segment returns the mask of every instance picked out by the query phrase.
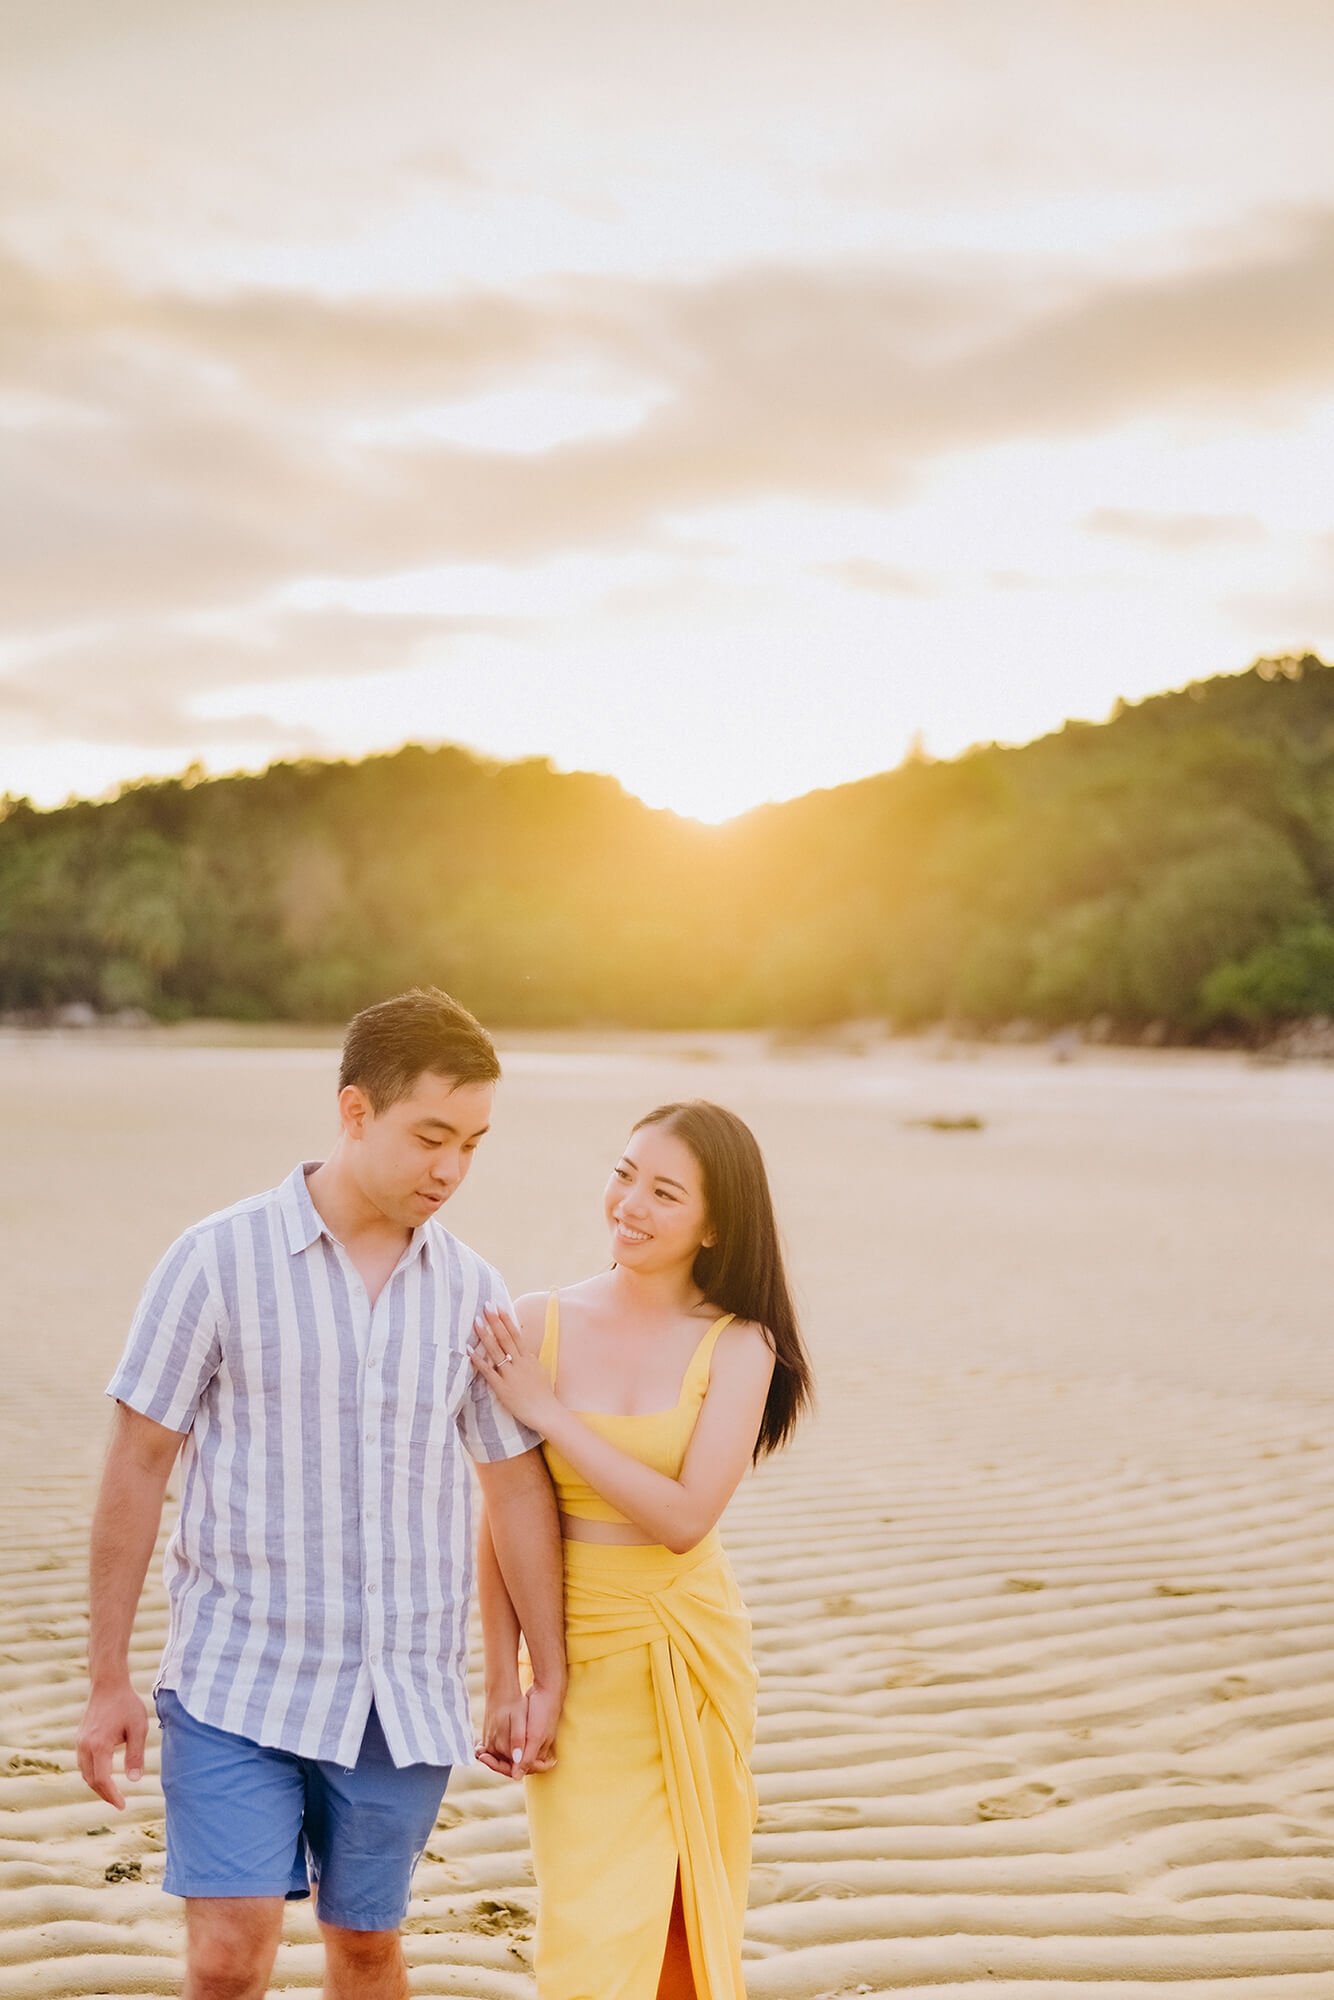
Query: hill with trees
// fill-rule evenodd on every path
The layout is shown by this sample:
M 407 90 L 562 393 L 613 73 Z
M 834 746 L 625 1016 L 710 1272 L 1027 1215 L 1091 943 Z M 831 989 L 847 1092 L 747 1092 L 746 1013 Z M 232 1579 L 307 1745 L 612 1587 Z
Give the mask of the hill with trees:
M 151 781 L 45 813 L 11 797 L 0 803 L 0 1010 L 34 1016 L 80 1000 L 104 1012 L 139 1006 L 156 1015 L 334 1020 L 411 983 L 440 983 L 495 1025 L 811 1026 L 877 1016 L 904 1028 L 946 1018 L 991 1028 L 1018 1018 L 1054 1025 L 1099 1017 L 1106 1032 L 1140 1033 L 1151 1022 L 1177 1038 L 1264 1033 L 1271 1024 L 1334 1010 L 1334 669 L 1309 654 L 1194 684 L 1019 747 L 980 746 L 949 762 L 915 758 L 891 772 L 707 826 L 649 809 L 610 779 L 415 745 L 355 762 L 282 762 L 257 775 Z

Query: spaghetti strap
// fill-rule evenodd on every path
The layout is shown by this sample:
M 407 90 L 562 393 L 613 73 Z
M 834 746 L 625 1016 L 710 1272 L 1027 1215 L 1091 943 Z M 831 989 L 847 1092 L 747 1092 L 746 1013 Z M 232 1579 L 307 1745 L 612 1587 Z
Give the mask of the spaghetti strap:
M 678 1406 L 696 1384 L 702 1382 L 707 1387 L 713 1351 L 719 1336 L 735 1317 L 735 1313 L 729 1312 L 721 1315 L 715 1320 L 697 1345 L 688 1365 L 683 1381 Z
M 558 1365 L 559 1339 L 559 1306 L 557 1289 L 553 1289 L 548 1295 L 544 1328 L 544 1335 L 539 1355 L 539 1360 L 554 1388 Z

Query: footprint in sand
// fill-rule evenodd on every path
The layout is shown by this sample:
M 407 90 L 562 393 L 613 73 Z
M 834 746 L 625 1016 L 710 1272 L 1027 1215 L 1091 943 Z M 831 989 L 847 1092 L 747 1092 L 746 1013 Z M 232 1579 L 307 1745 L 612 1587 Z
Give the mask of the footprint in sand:
M 822 1882 L 807 1884 L 784 1895 L 780 1893 L 775 1899 L 795 1903 L 805 1903 L 826 1900 L 847 1900 L 856 1897 L 859 1892 L 852 1884 L 835 1879 Z
M 465 1879 L 465 1872 L 445 1855 L 429 1846 L 424 1852 L 424 1858 L 427 1862 L 443 1869 L 450 1879 L 460 1881 Z
M 843 1617 L 856 1615 L 866 1609 L 859 1600 L 852 1595 L 844 1594 L 825 1598 L 822 1607 L 823 1614 L 830 1617 Z
M 1243 1698 L 1257 1691 L 1252 1683 L 1243 1675 L 1235 1674 L 1225 1676 L 1208 1689 L 1210 1699 L 1220 1701 L 1229 1701 Z
M 62 1769 L 61 1765 L 48 1759 L 22 1753 L 16 1753 L 8 1759 L 5 1769 L 11 1775 L 21 1775 L 59 1773 Z
M 1029 1818 L 1051 1808 L 1069 1803 L 1053 1787 L 1041 1782 L 1031 1782 L 1009 1792 L 978 1800 L 976 1807 L 977 1817 L 984 1821 Z
M 494 1936 L 517 1936 L 525 1939 L 531 1937 L 533 1928 L 531 1914 L 520 1905 L 498 1898 L 483 1898 L 466 1919 L 466 1928 L 471 1932 Z
M 1046 1586 L 1042 1580 L 1029 1577 L 1016 1576 L 1003 1579 L 1002 1590 L 1007 1593 L 1029 1593 L 1043 1590 Z

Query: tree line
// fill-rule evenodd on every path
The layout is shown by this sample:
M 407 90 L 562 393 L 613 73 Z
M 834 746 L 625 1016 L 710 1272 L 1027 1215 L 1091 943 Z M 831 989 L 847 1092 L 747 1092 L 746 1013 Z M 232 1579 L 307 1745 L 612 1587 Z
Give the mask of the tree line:
M 896 770 L 707 827 L 645 806 L 607 778 L 417 745 L 353 762 L 280 762 L 260 774 L 138 782 L 109 799 L 40 812 L 23 798 L 0 801 L 0 1011 L 36 1019 L 69 1002 L 159 1016 L 338 1021 L 368 1002 L 415 983 L 439 983 L 496 1026 L 815 1027 L 875 1017 L 905 1029 L 944 1019 L 990 1028 L 1018 1019 L 1053 1025 L 1101 1019 L 1108 1032 L 1140 1033 L 1151 1022 L 1177 1038 L 1260 1034 L 1278 1022 L 1334 1011 L 1334 668 L 1308 654 L 1193 684 L 1016 748 L 984 744 L 949 762 L 915 757 Z

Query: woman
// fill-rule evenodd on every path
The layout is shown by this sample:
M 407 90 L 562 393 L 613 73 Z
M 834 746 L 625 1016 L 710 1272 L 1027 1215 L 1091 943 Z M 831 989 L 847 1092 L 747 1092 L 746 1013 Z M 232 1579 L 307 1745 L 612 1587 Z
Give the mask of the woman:
M 663 1106 L 638 1122 L 604 1195 L 614 1264 L 585 1282 L 478 1321 L 472 1359 L 510 1413 L 542 1435 L 565 1534 L 568 1689 L 552 1765 L 526 1780 L 529 1821 L 541 1906 L 535 1949 L 540 2000 L 743 2000 L 740 1945 L 756 1798 L 749 1770 L 756 1690 L 748 1618 L 715 1528 L 748 1463 L 784 1444 L 811 1397 L 811 1378 L 787 1285 L 763 1160 L 750 1129 L 723 1107 L 701 1101 Z M 487 1656 L 487 1710 L 481 1756 L 494 1770 L 511 1771 L 511 1749 L 524 1741 L 517 1624 L 483 1523 L 480 1545 L 480 1595 Z

